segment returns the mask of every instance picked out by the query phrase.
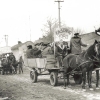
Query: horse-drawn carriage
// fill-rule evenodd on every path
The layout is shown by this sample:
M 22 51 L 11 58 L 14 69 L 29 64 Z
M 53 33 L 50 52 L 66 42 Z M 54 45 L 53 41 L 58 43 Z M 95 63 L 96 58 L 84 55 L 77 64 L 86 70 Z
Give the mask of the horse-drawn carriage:
M 62 74 L 64 71 L 63 67 L 56 66 L 56 61 L 54 55 L 47 55 L 46 57 L 40 58 L 28 58 L 27 60 L 27 64 L 24 66 L 28 66 L 30 69 L 30 77 L 33 83 L 36 82 L 37 82 L 38 76 L 41 75 L 50 75 L 50 84 L 54 86 L 56 86 L 58 82 L 58 79 L 62 79 L 63 78 L 63 74 Z M 80 71 L 74 71 L 72 72 L 71 73 L 71 74 L 73 77 L 76 84 L 81 84 L 82 80 L 82 75 Z
M 26 63 L 27 62 L 25 66 L 28 66 L 30 69 L 30 77 L 32 81 L 33 82 L 37 82 L 38 76 L 41 75 L 50 75 L 50 83 L 52 86 L 56 86 L 58 82 L 59 77 L 60 78 L 63 78 L 65 82 L 66 77 L 67 78 L 67 82 L 69 82 L 69 75 L 72 75 L 76 84 L 81 84 L 83 82 L 82 88 L 84 89 L 85 88 L 86 80 L 86 74 L 87 72 L 87 76 L 89 87 L 89 88 L 93 87 L 91 85 L 91 81 L 92 71 L 95 70 L 96 70 L 96 79 L 97 77 L 96 87 L 100 86 L 99 85 L 99 78 L 100 62 L 99 56 L 100 54 L 100 43 L 96 41 L 88 48 L 88 49 L 78 56 L 76 55 L 70 54 L 64 58 L 64 69 L 62 69 L 63 67 L 62 68 L 58 66 L 56 66 L 56 62 L 55 57 L 54 55 L 47 55 L 46 57 L 38 58 L 30 58 L 26 59 Z M 65 74 L 66 74 L 66 76 L 62 76 Z M 70 70 L 68 69 L 73 68 Z M 63 83 L 65 84 L 66 84 L 66 83 Z M 78 61 L 80 62 L 77 62 Z
M 97 71 L 96 72 L 96 79 L 97 77 L 96 87 L 98 87 L 99 83 L 99 77 L 100 62 L 100 42 L 96 41 L 88 48 L 88 49 L 79 55 L 76 55 L 70 54 L 63 59 L 63 68 L 65 69 L 60 68 L 60 67 L 55 65 L 55 64 L 56 63 L 51 60 L 56 58 L 54 56 L 53 54 L 52 57 L 50 55 L 45 58 L 37 58 L 27 59 L 27 65 L 25 65 L 31 67 L 30 76 L 30 77 L 33 82 L 37 82 L 37 77 L 40 75 L 45 75 L 50 74 L 50 81 L 51 85 L 55 86 L 56 85 L 57 85 L 59 74 L 63 73 L 64 82 L 65 88 L 66 86 L 66 80 L 65 80 L 67 77 L 67 86 L 69 83 L 69 75 L 72 75 L 74 79 L 75 83 L 80 84 L 83 82 L 82 88 L 84 89 L 85 88 L 86 80 L 86 74 L 87 72 L 87 77 L 89 88 L 91 88 L 92 87 L 91 82 L 92 76 L 92 72 L 94 69 Z M 45 71 L 50 73 L 43 74 L 45 73 L 42 72 L 46 72 Z M 48 61 L 48 57 L 50 57 L 49 59 Z M 98 68 L 99 68 L 99 69 L 95 69 L 95 68 Z

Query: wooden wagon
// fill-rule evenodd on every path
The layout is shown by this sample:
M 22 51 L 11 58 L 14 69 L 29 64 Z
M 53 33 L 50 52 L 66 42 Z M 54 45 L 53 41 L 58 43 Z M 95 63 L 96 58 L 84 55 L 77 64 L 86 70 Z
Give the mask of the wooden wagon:
M 63 80 L 63 74 L 60 74 L 64 72 L 64 71 L 61 67 L 57 66 L 55 58 L 53 55 L 47 55 L 46 57 L 40 58 L 31 58 L 29 59 L 28 57 L 27 61 L 27 65 L 25 66 L 29 66 L 27 67 L 31 68 L 30 73 L 30 77 L 33 83 L 37 82 L 38 76 L 41 75 L 50 75 L 50 83 L 52 86 L 56 86 L 58 82 L 59 77 L 61 79 L 62 78 Z M 75 83 L 80 84 L 81 84 L 82 80 L 82 76 L 80 72 L 75 72 L 75 71 L 70 74 L 73 76 Z

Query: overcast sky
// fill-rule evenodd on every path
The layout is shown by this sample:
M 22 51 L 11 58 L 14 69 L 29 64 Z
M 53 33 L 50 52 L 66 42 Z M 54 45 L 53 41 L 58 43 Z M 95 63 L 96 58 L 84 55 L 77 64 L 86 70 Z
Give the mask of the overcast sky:
M 43 24 L 45 24 L 47 19 L 47 17 L 56 18 L 57 20 L 58 16 L 58 3 L 53 0 L 0 0 L 0 47 L 5 46 L 6 44 L 4 35 L 8 35 L 8 45 L 11 46 L 12 46 L 18 43 L 16 42 L 19 40 L 23 42 L 30 40 L 30 33 L 31 35 L 31 40 L 34 41 L 40 37 L 42 37 L 42 33 L 41 29 L 43 29 Z M 79 28 L 85 31 L 86 33 L 94 31 L 94 26 L 99 27 L 100 25 L 100 11 L 99 13 L 100 7 L 100 0 L 63 0 L 65 1 L 61 3 L 61 21 L 65 23 L 68 26 L 76 28 Z M 30 15 L 30 19 L 29 17 Z M 30 30 L 31 28 L 31 32 Z

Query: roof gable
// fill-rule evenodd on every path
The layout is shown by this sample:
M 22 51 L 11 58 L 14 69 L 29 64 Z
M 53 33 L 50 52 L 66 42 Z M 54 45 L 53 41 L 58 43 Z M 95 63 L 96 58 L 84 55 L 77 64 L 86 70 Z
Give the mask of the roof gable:
M 11 50 L 15 50 L 20 48 L 18 47 L 22 47 L 20 46 L 27 44 L 29 42 L 33 44 L 35 44 L 31 41 L 27 41 L 24 43 L 20 43 L 15 45 L 11 47 Z

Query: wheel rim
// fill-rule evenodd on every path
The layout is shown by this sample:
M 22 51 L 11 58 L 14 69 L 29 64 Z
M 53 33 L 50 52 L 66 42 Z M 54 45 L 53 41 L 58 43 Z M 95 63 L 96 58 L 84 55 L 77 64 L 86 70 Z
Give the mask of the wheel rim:
M 34 77 L 34 72 L 31 72 L 30 75 L 30 76 L 33 81 Z
M 51 77 L 51 83 L 54 83 L 54 78 L 52 74 Z

